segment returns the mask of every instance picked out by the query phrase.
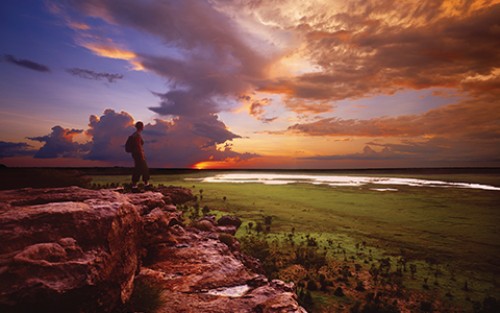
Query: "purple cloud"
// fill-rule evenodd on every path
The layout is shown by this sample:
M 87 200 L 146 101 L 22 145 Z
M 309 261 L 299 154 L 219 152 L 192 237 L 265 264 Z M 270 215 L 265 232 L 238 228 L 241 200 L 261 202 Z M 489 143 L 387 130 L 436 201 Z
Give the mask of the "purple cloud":
M 175 57 L 168 55 L 158 56 L 134 52 L 142 67 L 163 77 L 169 82 L 169 91 L 154 94 L 160 97 L 159 106 L 149 108 L 158 114 L 168 116 L 205 116 L 217 113 L 228 108 L 238 96 L 254 86 L 254 82 L 265 77 L 265 69 L 272 60 L 261 55 L 245 42 L 245 37 L 231 18 L 217 10 L 212 2 L 198 0 L 145 2 L 129 0 L 114 0 L 104 1 L 91 0 L 87 1 L 66 1 L 66 8 L 70 10 L 75 8 L 84 14 L 102 19 L 111 24 L 117 24 L 130 27 L 155 36 L 170 47 L 174 48 L 183 56 Z
M 59 126 L 55 126 L 49 135 L 37 137 L 29 137 L 28 139 L 36 141 L 43 142 L 44 144 L 34 155 L 35 158 L 41 158 L 74 157 L 78 157 L 87 152 L 88 147 L 89 146 L 72 141 L 74 136 L 83 132 L 83 130 L 71 129 L 66 129 Z
M 257 156 L 254 154 L 233 152 L 229 145 L 219 149 L 218 146 L 239 137 L 239 136 L 227 130 L 225 124 L 219 120 L 215 114 L 200 118 L 180 117 L 169 121 L 158 119 L 153 123 L 146 124 L 143 133 L 145 153 L 150 166 L 159 167 L 189 167 L 196 163 L 208 160 L 223 160 L 227 158 L 246 159 Z M 107 109 L 101 117 L 91 116 L 87 134 L 92 138 L 89 144 L 90 150 L 84 159 L 106 161 L 121 165 L 131 165 L 131 159 L 124 149 L 124 144 L 128 136 L 135 131 L 133 118 L 126 112 L 117 113 L 113 110 Z
M 96 80 L 102 80 L 102 79 L 106 80 L 110 83 L 112 83 L 124 77 L 122 74 L 107 73 L 97 72 L 91 70 L 78 68 L 71 68 L 66 70 L 71 75 L 87 79 Z
M 50 69 L 46 66 L 42 64 L 30 60 L 24 59 L 18 59 L 15 57 L 11 55 L 5 55 L 4 58 L 7 62 L 15 65 L 30 69 L 35 71 L 42 72 L 50 72 Z
M 15 143 L 16 142 L 10 142 L 0 141 L 0 158 L 12 157 L 17 156 L 27 156 L 34 155 L 36 151 L 28 144 L 19 142 Z

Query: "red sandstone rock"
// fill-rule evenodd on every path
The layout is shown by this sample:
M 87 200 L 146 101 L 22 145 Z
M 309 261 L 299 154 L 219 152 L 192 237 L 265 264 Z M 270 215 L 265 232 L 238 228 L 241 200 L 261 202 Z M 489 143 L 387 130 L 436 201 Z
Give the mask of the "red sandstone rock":
M 289 312 L 302 313 L 307 312 L 298 305 L 293 284 L 287 284 L 278 280 L 268 281 L 264 276 L 257 274 L 244 264 L 248 261 L 259 262 L 240 253 L 238 249 L 231 248 L 218 240 L 219 236 L 206 231 L 199 231 L 195 228 L 190 231 L 185 230 L 180 225 L 176 225 L 170 229 L 168 236 L 177 243 L 173 245 L 160 244 L 155 246 L 156 253 L 141 269 L 140 278 L 154 282 L 163 289 L 162 296 L 164 304 L 157 312 L 162 313 L 185 312 L 209 312 L 213 313 L 234 312 Z M 200 221 L 214 226 L 208 218 Z M 238 247 L 239 243 L 233 246 Z
M 31 312 L 76 312 L 109 311 L 119 303 L 128 300 L 133 288 L 134 274 L 138 266 L 138 249 L 141 221 L 136 207 L 129 202 L 126 196 L 110 191 L 93 191 L 77 188 L 61 188 L 59 189 L 28 189 L 0 192 L 0 200 L 3 204 L 0 213 L 0 311 Z
M 161 193 L 164 195 L 164 199 L 166 203 L 171 204 L 181 204 L 195 199 L 196 198 L 192 195 L 191 190 L 185 188 L 172 186 L 167 186 L 169 187 L 158 187 L 157 186 L 156 191 Z
M 160 192 L 148 192 L 140 194 L 122 194 L 108 190 L 95 191 L 73 187 L 53 189 L 26 189 L 0 192 L 0 312 L 110 312 L 130 297 L 136 273 L 140 271 L 140 278 L 155 281 L 162 290 L 163 305 L 158 312 L 306 312 L 298 305 L 293 285 L 277 281 L 270 282 L 263 276 L 255 273 L 259 262 L 240 253 L 237 241 L 229 247 L 220 241 L 218 233 L 183 228 L 181 214 L 169 203 L 180 203 L 191 200 L 192 196 L 190 190 L 174 187 L 166 187 Z M 213 221 L 206 220 L 216 231 L 223 227 L 236 229 L 235 225 L 214 227 Z

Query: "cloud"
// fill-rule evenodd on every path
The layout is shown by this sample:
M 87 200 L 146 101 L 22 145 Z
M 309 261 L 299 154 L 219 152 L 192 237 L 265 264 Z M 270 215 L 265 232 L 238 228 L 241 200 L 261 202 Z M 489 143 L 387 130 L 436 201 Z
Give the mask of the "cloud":
M 37 150 L 31 149 L 33 148 L 29 145 L 30 144 L 17 142 L 18 143 L 10 142 L 0 141 L 0 159 L 2 158 L 20 156 L 27 156 L 34 155 L 36 151 Z
M 265 112 L 264 107 L 269 105 L 271 103 L 271 99 L 267 98 L 263 98 L 265 99 L 256 100 L 251 103 L 250 108 L 250 115 L 254 116 L 255 117 L 261 117 Z
M 250 96 L 239 96 L 238 99 L 248 104 L 249 114 L 258 120 L 266 124 L 274 121 L 279 117 L 266 117 L 266 111 L 265 107 L 269 106 L 272 102 L 272 99 L 269 98 L 255 99 Z
M 154 124 L 149 124 L 145 126 L 144 136 L 146 138 L 146 144 L 145 151 L 149 158 L 158 163 L 161 163 L 171 167 L 189 167 L 197 163 L 208 160 L 215 161 L 223 161 L 230 158 L 233 159 L 244 160 L 258 156 L 251 153 L 240 153 L 233 151 L 227 142 L 240 137 L 229 131 L 223 123 L 217 119 L 217 116 L 213 115 L 203 119 L 193 119 L 185 117 L 180 117 L 171 121 L 156 120 Z M 225 145 L 220 148 L 217 145 Z
M 438 166 L 476 166 L 480 164 L 485 167 L 490 166 L 495 166 L 500 162 L 499 151 L 500 140 L 469 140 L 462 138 L 433 138 L 429 139 L 418 139 L 404 140 L 399 143 L 378 143 L 368 142 L 361 152 L 357 153 L 334 155 L 320 155 L 301 158 L 305 160 L 328 161 L 383 161 L 386 167 L 395 165 L 385 161 L 395 161 L 401 166 L 421 166 L 425 167 Z
M 82 31 L 87 31 L 91 29 L 91 28 L 88 24 L 79 22 L 72 21 L 68 21 L 67 23 L 68 27 L 69 27 L 75 30 Z
M 117 80 L 122 79 L 124 76 L 121 74 L 106 73 L 96 72 L 91 70 L 78 68 L 71 68 L 66 70 L 69 73 L 74 76 L 76 76 L 87 79 L 97 80 L 101 80 L 103 79 L 108 80 L 109 83 L 113 83 Z
M 18 59 L 15 57 L 11 55 L 7 54 L 8 55 L 4 55 L 4 58 L 7 62 L 26 68 L 36 71 L 41 72 L 50 72 L 50 69 L 46 66 L 36 62 L 30 60 L 24 59 Z
M 493 105 L 489 97 L 485 97 L 481 99 L 473 99 L 431 110 L 423 114 L 405 115 L 394 117 L 382 117 L 365 120 L 330 118 L 326 118 L 312 123 L 296 124 L 289 127 L 287 132 L 315 136 L 349 136 L 372 137 L 404 137 L 427 136 L 459 136 L 471 138 L 491 138 L 500 136 L 500 126 L 497 122 L 500 118 L 500 112 L 497 106 Z
M 122 112 L 118 113 L 111 109 L 107 109 L 102 116 L 91 115 L 89 119 L 89 127 L 86 131 L 86 133 L 90 138 L 90 146 L 89 153 L 83 158 L 90 160 L 95 160 L 115 162 L 128 161 L 131 157 L 125 153 L 124 145 L 129 135 L 130 135 L 135 131 L 134 124 L 134 120 L 132 116 L 126 112 Z
M 305 99 L 291 98 L 291 97 L 285 100 L 285 106 L 290 109 L 290 110 L 299 114 L 317 114 L 329 112 L 333 111 L 334 105 L 328 101 L 317 101 Z
M 500 51 L 498 18 L 500 3 L 480 1 L 453 1 L 437 2 L 432 0 L 412 2 L 398 2 L 382 0 L 370 1 L 344 1 L 343 5 L 326 7 L 321 5 L 312 5 L 295 20 L 293 15 L 266 15 L 267 22 L 286 23 L 302 36 L 303 42 L 301 50 L 297 52 L 320 69 L 289 77 L 280 77 L 259 82 L 259 90 L 280 93 L 292 98 L 338 100 L 362 97 L 380 93 L 391 94 L 401 89 L 420 89 L 438 87 L 464 88 L 463 84 L 471 76 L 492 74 L 500 62 Z M 257 5 L 256 11 L 266 10 L 265 4 Z M 296 6 L 293 1 L 283 1 L 283 7 L 289 4 Z
M 463 101 L 421 114 L 365 119 L 322 118 L 311 123 L 303 122 L 291 126 L 283 133 L 310 136 L 339 136 L 381 138 L 389 142 L 382 148 L 369 143 L 366 150 L 350 155 L 356 159 L 383 157 L 424 155 L 426 145 L 439 158 L 461 150 L 460 144 L 491 153 L 499 151 L 487 147 L 488 140 L 493 143 L 500 136 L 498 101 L 500 93 L 500 48 L 498 19 L 500 8 L 498 1 L 436 1 L 430 0 L 403 2 L 384 0 L 309 1 L 291 0 L 270 1 L 242 0 L 234 1 L 212 0 L 157 1 L 107 0 L 67 0 L 63 6 L 108 23 L 110 27 L 116 26 L 137 31 L 160 40 L 167 48 L 148 53 L 136 49 L 132 51 L 107 39 L 87 37 L 81 44 L 98 56 L 123 60 L 166 79 L 167 89 L 153 93 L 159 98 L 159 105 L 149 107 L 153 112 L 168 117 L 147 125 L 144 135 L 151 135 L 148 143 L 149 155 L 159 164 L 181 165 L 205 157 L 222 159 L 236 152 L 221 147 L 224 138 L 229 141 L 235 138 L 216 114 L 239 104 L 241 95 L 260 93 L 281 94 L 285 108 L 305 117 L 334 111 L 336 101 L 394 93 L 400 90 L 446 87 L 455 91 Z M 96 147 L 87 157 L 126 161 L 126 156 L 118 157 L 123 138 Z M 272 121 L 265 114 L 269 104 L 265 101 L 256 100 L 248 104 L 248 113 L 264 122 Z M 115 137 L 107 131 L 102 118 L 96 118 L 89 132 L 102 123 L 102 133 L 95 129 L 97 142 Z M 189 141 L 177 143 L 171 134 L 176 134 L 183 140 L 192 140 L 195 144 L 188 146 Z M 478 150 L 467 156 L 487 159 Z M 120 129 L 126 129 L 132 120 L 130 116 Z M 169 157 L 165 146 L 178 153 Z M 177 154 L 186 159 L 176 159 Z
M 417 166 L 475 166 L 479 164 L 486 166 L 496 166 L 500 160 L 500 113 L 498 109 L 498 96 L 486 94 L 480 97 L 470 98 L 459 103 L 431 110 L 423 114 L 407 115 L 395 117 L 381 117 L 364 120 L 329 118 L 310 123 L 296 124 L 288 128 L 284 133 L 290 133 L 308 136 L 331 136 L 335 137 L 348 136 L 379 138 L 377 142 L 373 141 L 369 142 L 363 151 L 359 153 L 340 155 L 321 155 L 312 157 L 307 159 L 323 160 L 403 160 Z M 382 148 L 378 151 L 372 148 Z
M 85 15 L 101 19 L 112 25 L 126 26 L 154 36 L 161 40 L 175 54 L 153 55 L 121 48 L 110 40 L 99 42 L 83 42 L 84 46 L 100 56 L 128 60 L 138 69 L 144 68 L 164 77 L 169 81 L 169 90 L 157 94 L 162 95 L 160 105 L 151 109 L 160 115 L 181 115 L 198 114 L 200 107 L 204 114 L 214 114 L 226 109 L 238 95 L 254 90 L 285 95 L 285 107 L 299 114 L 329 112 L 332 108 L 331 101 L 363 97 L 378 94 L 391 94 L 403 89 L 420 89 L 436 87 L 451 87 L 473 92 L 474 88 L 485 88 L 486 84 L 468 83 L 471 77 L 479 75 L 486 76 L 494 73 L 500 62 L 497 18 L 500 13 L 500 4 L 496 1 L 438 1 L 428 0 L 409 2 L 348 0 L 339 2 L 320 0 L 308 2 L 293 0 L 280 0 L 278 6 L 275 2 L 240 0 L 231 2 L 218 0 L 142 2 L 129 0 L 87 1 L 65 1 L 64 7 L 77 10 Z M 297 58 L 299 72 L 270 71 L 288 58 Z
M 143 72 L 144 68 L 137 58 L 137 54 L 131 51 L 122 48 L 117 45 L 111 41 L 107 43 L 83 42 L 81 45 L 88 49 L 98 56 L 114 59 L 124 60 L 129 62 L 134 70 Z
M 176 50 L 174 54 L 166 52 L 162 55 L 154 55 L 117 48 L 116 44 L 108 43 L 83 42 L 84 46 L 100 56 L 122 59 L 139 64 L 146 70 L 154 72 L 167 80 L 169 87 L 168 91 L 155 93 L 161 100 L 158 106 L 149 108 L 154 112 L 166 116 L 206 116 L 226 110 L 236 104 L 237 96 L 254 88 L 255 81 L 260 80 L 266 76 L 266 70 L 273 58 L 269 56 L 265 56 L 247 43 L 249 35 L 244 33 L 241 27 L 227 15 L 217 9 L 215 4 L 209 1 L 171 1 L 141 2 L 129 0 L 117 1 L 101 1 L 91 0 L 86 2 L 76 1 L 68 1 L 66 6 L 78 10 L 86 15 L 102 19 L 111 25 L 127 26 L 156 37 L 166 44 L 171 51 Z
M 384 160 L 399 159 L 403 158 L 403 156 L 393 152 L 390 148 L 386 147 L 381 151 L 376 151 L 367 144 L 360 153 L 345 154 L 337 155 L 319 155 L 317 156 L 303 157 L 299 159 L 308 160 L 328 161 L 339 160 L 352 160 L 356 161 L 377 160 Z
M 68 157 L 77 157 L 87 152 L 88 147 L 89 146 L 72 141 L 74 136 L 83 132 L 83 130 L 61 128 L 61 126 L 56 126 L 52 128 L 52 132 L 48 135 L 39 137 L 29 137 L 28 139 L 45 143 L 35 154 L 34 157 L 43 159 L 47 158 Z
M 182 117 L 169 120 L 157 119 L 152 123 L 146 123 L 143 133 L 145 143 L 144 147 L 149 165 L 153 167 L 170 167 L 185 168 L 204 161 L 219 161 L 223 162 L 229 159 L 233 162 L 237 162 L 257 157 L 254 153 L 241 153 L 233 151 L 230 142 L 234 139 L 241 137 L 227 129 L 226 125 L 215 115 L 210 115 L 202 118 Z M 28 138 L 28 139 L 45 143 L 39 150 L 32 150 L 27 143 L 16 143 L 0 142 L 0 158 L 14 156 L 34 155 L 35 158 L 43 159 L 62 158 L 73 158 L 85 161 L 99 161 L 110 166 L 132 166 L 132 160 L 130 154 L 126 153 L 124 146 L 127 139 L 135 130 L 135 120 L 128 112 L 117 112 L 108 108 L 101 116 L 92 115 L 89 119 L 89 126 L 87 130 L 67 129 L 57 126 L 53 127 L 50 135 Z M 74 141 L 75 136 L 84 133 L 90 141 L 82 144 Z
M 146 124 L 142 135 L 145 141 L 144 149 L 150 166 L 161 167 L 190 167 L 197 163 L 208 160 L 222 161 L 228 158 L 247 159 L 257 156 L 250 153 L 239 153 L 231 150 L 230 144 L 218 149 L 218 146 L 240 137 L 227 129 L 224 123 L 219 120 L 216 115 L 211 115 L 204 118 L 195 118 L 181 117 L 170 120 L 157 119 L 154 123 Z M 107 109 L 102 116 L 90 116 L 89 128 L 86 133 L 90 136 L 90 151 L 84 159 L 106 161 L 112 164 L 131 165 L 131 158 L 129 154 L 125 153 L 124 146 L 127 137 L 135 131 L 133 117 L 125 112 L 118 113 L 113 110 Z

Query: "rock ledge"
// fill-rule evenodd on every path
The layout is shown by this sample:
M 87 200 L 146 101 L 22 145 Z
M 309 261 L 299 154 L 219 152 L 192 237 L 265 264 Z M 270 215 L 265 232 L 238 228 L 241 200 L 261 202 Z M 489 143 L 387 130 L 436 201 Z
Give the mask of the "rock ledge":
M 113 312 L 129 299 L 133 291 L 135 281 L 148 280 L 161 288 L 162 307 L 156 312 L 306 312 L 298 304 L 293 285 L 276 280 L 270 281 L 245 266 L 243 261 L 249 258 L 240 253 L 237 244 L 229 247 L 218 239 L 226 224 L 207 231 L 187 228 L 182 224 L 182 214 L 173 206 L 193 199 L 190 191 L 177 187 L 165 187 L 158 191 L 139 194 L 123 194 L 110 190 L 88 190 L 75 187 L 46 189 L 21 189 L 0 192 L 0 312 Z M 228 223 L 230 227 L 235 227 L 234 223 Z

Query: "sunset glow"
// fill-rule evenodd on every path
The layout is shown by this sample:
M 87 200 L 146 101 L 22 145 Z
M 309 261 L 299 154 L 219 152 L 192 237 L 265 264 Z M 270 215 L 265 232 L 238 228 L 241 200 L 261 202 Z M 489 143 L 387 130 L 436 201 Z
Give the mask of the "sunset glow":
M 0 163 L 10 166 L 42 166 L 48 164 L 115 166 L 131 166 L 130 157 L 123 150 L 123 144 L 138 119 L 145 123 L 145 152 L 152 167 L 221 168 L 355 168 L 378 167 L 500 167 L 500 58 L 499 31 L 500 1 L 366 1 L 286 0 L 278 3 L 262 1 L 140 1 L 126 0 L 69 2 L 29 0 L 22 4 L 12 1 L 2 2 L 2 32 L 0 151 Z

